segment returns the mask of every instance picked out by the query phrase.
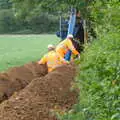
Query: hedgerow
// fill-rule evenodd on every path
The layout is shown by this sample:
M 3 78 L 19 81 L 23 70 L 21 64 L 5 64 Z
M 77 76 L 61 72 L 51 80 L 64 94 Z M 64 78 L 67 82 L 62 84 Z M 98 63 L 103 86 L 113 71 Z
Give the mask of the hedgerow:
M 85 44 L 85 49 L 81 56 L 81 59 L 76 63 L 79 64 L 79 73 L 76 79 L 76 83 L 77 87 L 79 87 L 80 90 L 78 103 L 73 107 L 73 109 L 63 115 L 59 116 L 61 120 L 120 120 L 120 36 L 119 23 L 120 15 L 118 11 L 119 11 L 120 7 L 119 8 L 120 2 L 119 4 L 117 0 L 112 0 L 107 3 L 102 5 L 100 1 L 96 1 L 94 5 L 93 10 L 91 14 L 94 20 L 94 28 L 96 32 L 97 36 L 98 37 L 91 42 L 86 45 Z

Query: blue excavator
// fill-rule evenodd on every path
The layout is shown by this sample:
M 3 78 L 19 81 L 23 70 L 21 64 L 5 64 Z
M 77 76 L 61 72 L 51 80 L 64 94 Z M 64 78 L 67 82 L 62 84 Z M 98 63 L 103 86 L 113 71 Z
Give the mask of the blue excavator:
M 81 52 L 83 50 L 84 38 L 84 33 L 83 20 L 81 19 L 80 12 L 74 8 L 71 8 L 70 14 L 69 17 L 66 18 L 66 19 L 60 15 L 59 30 L 56 34 L 61 40 L 64 40 L 67 36 L 68 34 L 72 34 L 74 38 L 74 40 L 73 44 L 78 51 Z M 71 51 L 69 50 L 65 57 L 66 60 L 70 61 L 71 55 Z

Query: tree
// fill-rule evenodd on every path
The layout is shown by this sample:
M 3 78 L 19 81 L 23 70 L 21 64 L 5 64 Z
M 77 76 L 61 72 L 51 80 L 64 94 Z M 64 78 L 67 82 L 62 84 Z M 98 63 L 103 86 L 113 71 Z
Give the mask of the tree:
M 83 11 L 83 9 L 86 9 L 86 5 L 87 5 L 89 1 L 87 0 L 38 0 L 34 1 L 24 0 L 10 0 L 13 2 L 13 6 L 16 10 L 16 14 L 19 16 L 30 16 L 32 13 L 32 15 L 38 13 L 45 11 L 49 12 L 49 13 L 57 11 L 69 11 L 67 10 L 71 8 L 69 7 L 74 7 L 82 10 L 80 11 Z
M 0 32 L 3 33 L 8 32 L 13 30 L 14 28 L 15 21 L 13 12 L 11 8 L 12 6 L 11 2 L 8 0 L 0 0 Z
M 11 8 L 12 4 L 9 0 L 0 0 L 0 9 L 7 9 Z

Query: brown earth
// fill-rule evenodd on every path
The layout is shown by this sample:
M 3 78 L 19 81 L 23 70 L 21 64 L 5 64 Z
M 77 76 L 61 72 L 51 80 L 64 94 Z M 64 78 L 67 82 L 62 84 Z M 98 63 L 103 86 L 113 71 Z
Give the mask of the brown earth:
M 32 62 L 34 63 L 30 63 L 23 66 L 17 67 L 12 68 L 7 71 L 3 73 L 0 73 L 0 102 L 2 102 L 4 100 L 9 98 L 13 93 L 22 89 L 32 81 L 32 79 L 43 76 L 46 74 L 47 74 L 47 69 L 46 65 L 37 65 L 39 64 Z
M 70 90 L 71 84 L 72 83 L 75 76 L 75 67 L 72 66 L 74 65 L 65 65 L 57 68 L 52 72 L 49 73 L 43 77 L 37 78 L 32 80 L 29 85 L 19 92 L 15 94 L 7 100 L 1 103 L 0 106 L 0 120 L 57 120 L 51 113 L 52 110 L 55 110 L 59 108 L 59 109 L 64 110 L 70 109 L 73 104 L 76 103 L 77 99 L 77 92 L 73 91 Z

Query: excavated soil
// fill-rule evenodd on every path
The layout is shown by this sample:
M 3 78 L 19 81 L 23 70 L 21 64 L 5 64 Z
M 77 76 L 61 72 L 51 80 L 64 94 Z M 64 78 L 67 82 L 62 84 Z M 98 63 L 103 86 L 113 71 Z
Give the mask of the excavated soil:
M 22 89 L 26 87 L 26 85 L 27 85 L 35 78 L 43 76 L 46 74 L 47 74 L 47 69 L 46 65 L 37 65 L 39 64 L 32 62 L 34 63 L 29 63 L 23 66 L 17 67 L 12 68 L 7 71 L 3 73 L 0 73 L 0 102 L 2 102 L 4 100 L 9 98 L 13 93 Z
M 57 120 L 55 116 L 51 113 L 51 111 L 59 109 L 62 110 L 66 110 L 70 109 L 72 105 L 76 103 L 77 99 L 77 93 L 76 91 L 72 91 L 70 90 L 71 84 L 73 81 L 75 74 L 75 67 L 72 65 L 65 65 L 57 68 L 53 71 L 42 77 L 34 79 L 23 89 L 17 93 L 15 94 L 7 100 L 1 103 L 0 106 L 0 120 Z

